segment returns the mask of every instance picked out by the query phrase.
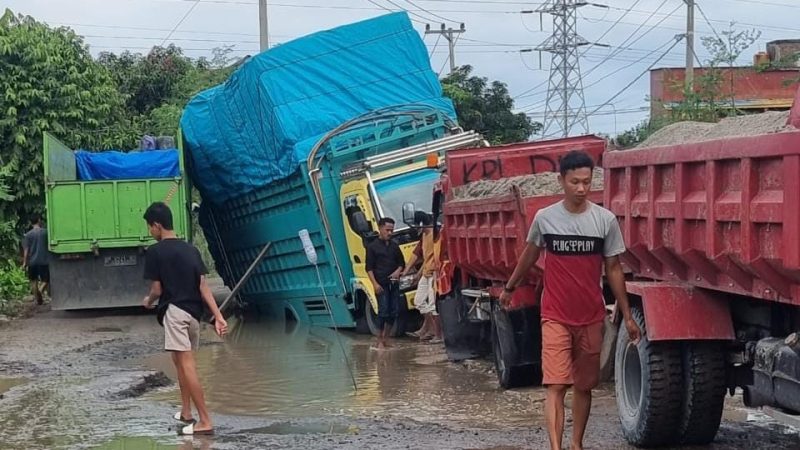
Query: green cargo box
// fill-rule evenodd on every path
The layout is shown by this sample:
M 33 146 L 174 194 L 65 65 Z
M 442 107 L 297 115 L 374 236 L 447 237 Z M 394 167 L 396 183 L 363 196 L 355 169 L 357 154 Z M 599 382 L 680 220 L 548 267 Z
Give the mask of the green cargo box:
M 175 178 L 83 181 L 78 180 L 74 152 L 48 133 L 44 135 L 44 166 L 48 236 L 51 255 L 51 289 L 54 309 L 75 309 L 138 306 L 148 287 L 142 278 L 145 249 L 153 243 L 143 219 L 144 210 L 153 202 L 162 200 L 172 208 L 175 232 L 182 238 L 189 236 L 188 187 L 184 174 L 183 158 L 181 157 L 181 175 Z

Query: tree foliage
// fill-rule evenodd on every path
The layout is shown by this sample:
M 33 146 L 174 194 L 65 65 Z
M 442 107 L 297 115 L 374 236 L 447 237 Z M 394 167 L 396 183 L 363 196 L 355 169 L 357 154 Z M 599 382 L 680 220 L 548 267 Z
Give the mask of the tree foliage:
M 489 82 L 488 78 L 472 76 L 472 67 L 467 65 L 459 68 L 451 74 L 441 80 L 445 95 L 453 100 L 462 128 L 478 131 L 492 144 L 499 144 L 526 141 L 534 134 L 540 132 L 542 128 L 542 123 L 532 122 L 526 114 L 513 112 L 513 100 L 509 94 L 506 84 L 498 81 Z
M 71 147 L 111 147 L 131 137 L 129 131 L 120 125 L 123 99 L 108 71 L 94 61 L 82 39 L 68 28 L 52 28 L 27 16 L 16 15 L 7 9 L 0 19 L 0 166 L 9 172 L 8 182 L 14 192 L 14 200 L 0 202 L 0 217 L 21 217 L 43 209 L 42 142 L 43 131 L 51 131 Z

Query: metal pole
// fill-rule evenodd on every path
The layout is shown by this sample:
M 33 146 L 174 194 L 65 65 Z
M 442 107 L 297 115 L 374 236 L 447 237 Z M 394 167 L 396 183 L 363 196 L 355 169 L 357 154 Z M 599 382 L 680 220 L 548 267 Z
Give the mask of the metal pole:
M 268 242 L 257 256 L 245 273 L 238 282 L 233 289 L 219 307 L 220 312 L 223 312 L 230 301 L 233 298 L 237 295 L 239 291 L 249 279 L 254 272 L 259 263 L 262 261 L 271 246 L 272 242 Z
M 455 62 L 455 53 L 454 44 L 453 31 L 450 27 L 447 34 L 447 38 L 449 45 L 450 72 L 451 74 L 455 71 L 456 67 Z
M 685 84 L 688 91 L 693 90 L 694 74 L 694 21 L 695 23 L 694 14 L 694 0 L 684 0 L 687 5 L 687 21 L 686 44 L 686 63 Z
M 265 51 L 269 49 L 269 38 L 268 23 L 267 4 L 267 0 L 259 0 L 259 23 L 260 45 L 260 51 Z

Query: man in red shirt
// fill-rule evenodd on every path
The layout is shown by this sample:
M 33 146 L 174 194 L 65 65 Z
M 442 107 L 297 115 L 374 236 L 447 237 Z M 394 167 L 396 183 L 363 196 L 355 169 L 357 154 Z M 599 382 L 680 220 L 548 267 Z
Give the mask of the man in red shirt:
M 547 386 L 545 409 L 551 450 L 561 450 L 565 418 L 564 398 L 569 386 L 573 388 L 573 423 L 572 450 L 582 450 L 582 442 L 591 407 L 592 390 L 599 382 L 600 356 L 605 309 L 601 286 L 602 271 L 605 266 L 607 281 L 616 299 L 632 342 L 638 342 L 641 331 L 631 316 L 623 272 L 619 259 L 625 248 L 618 222 L 611 212 L 587 200 L 591 185 L 594 163 L 586 153 L 574 150 L 561 159 L 559 180 L 565 192 L 564 200 L 539 211 L 533 220 L 524 251 L 500 298 L 502 305 L 508 305 L 514 289 L 525 277 L 544 249 L 545 253 L 543 278 L 544 288 L 541 301 L 543 384 Z

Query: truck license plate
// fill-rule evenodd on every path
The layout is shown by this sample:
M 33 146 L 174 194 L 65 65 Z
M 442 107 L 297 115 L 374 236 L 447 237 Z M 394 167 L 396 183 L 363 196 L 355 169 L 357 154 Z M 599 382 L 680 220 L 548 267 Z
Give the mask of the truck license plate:
M 127 256 L 108 256 L 104 258 L 104 266 L 109 267 L 132 266 L 137 265 L 137 255 L 129 255 Z

